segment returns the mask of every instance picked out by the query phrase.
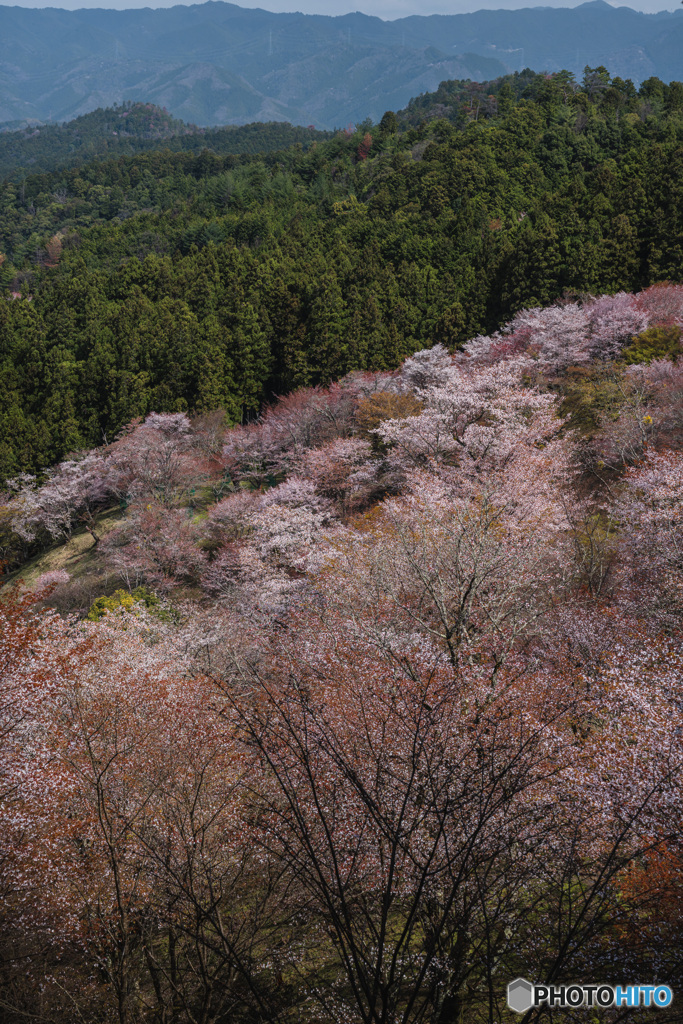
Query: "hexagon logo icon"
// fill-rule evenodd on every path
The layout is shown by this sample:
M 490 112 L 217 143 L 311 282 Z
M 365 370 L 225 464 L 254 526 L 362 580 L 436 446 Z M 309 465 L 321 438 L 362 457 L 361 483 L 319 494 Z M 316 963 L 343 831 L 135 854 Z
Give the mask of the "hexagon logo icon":
M 533 1004 L 533 985 L 525 979 L 520 977 L 510 982 L 508 986 L 507 999 L 508 1006 L 514 1011 L 521 1014 L 527 1011 Z

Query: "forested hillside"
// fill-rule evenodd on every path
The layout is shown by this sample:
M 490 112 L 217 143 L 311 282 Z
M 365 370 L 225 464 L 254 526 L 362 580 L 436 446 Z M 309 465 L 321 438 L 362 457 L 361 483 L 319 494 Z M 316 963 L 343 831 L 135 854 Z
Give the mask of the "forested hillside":
M 105 159 L 163 148 L 173 151 L 200 152 L 205 148 L 220 154 L 260 153 L 281 149 L 298 143 L 307 148 L 313 141 L 327 138 L 329 134 L 280 122 L 213 129 L 204 129 L 172 118 L 166 111 L 147 103 L 125 103 L 113 109 L 99 109 L 62 125 L 34 123 L 17 130 L 0 132 L 0 177 L 20 181 L 29 173 L 51 172 L 61 167 L 79 165 L 94 159 Z
M 416 350 L 439 341 L 451 350 L 476 334 L 497 328 L 524 306 L 544 305 L 558 298 L 639 289 L 667 279 L 679 280 L 683 263 L 683 85 L 649 80 L 639 90 L 601 69 L 588 70 L 580 86 L 569 76 L 514 75 L 481 91 L 476 84 L 447 85 L 432 99 L 424 97 L 398 118 L 389 111 L 376 126 L 368 122 L 302 152 L 298 147 L 262 156 L 153 152 L 5 182 L 0 189 L 0 359 L 0 476 L 39 471 L 73 450 L 111 440 L 129 419 L 155 412 L 205 412 L 222 407 L 232 423 L 255 417 L 265 400 L 304 385 L 325 384 L 353 370 L 390 370 Z M 425 121 L 401 127 L 422 108 Z

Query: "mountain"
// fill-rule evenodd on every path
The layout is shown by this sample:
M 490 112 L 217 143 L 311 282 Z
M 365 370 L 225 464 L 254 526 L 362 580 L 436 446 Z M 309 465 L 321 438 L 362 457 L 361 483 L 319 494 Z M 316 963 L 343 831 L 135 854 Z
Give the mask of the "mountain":
M 217 2 L 155 10 L 79 10 L 0 8 L 0 123 L 32 119 L 60 121 L 127 100 L 151 102 L 188 121 L 208 125 L 284 120 L 297 124 L 333 128 L 370 117 L 377 121 L 385 110 L 404 107 L 410 98 L 455 78 L 480 81 L 528 66 L 540 70 L 583 70 L 584 65 L 607 65 L 613 74 L 641 81 L 653 75 L 669 80 L 683 77 L 683 12 L 644 15 L 627 8 L 613 8 L 600 0 L 572 9 L 537 8 L 515 11 L 481 11 L 466 15 L 411 17 L 388 22 L 358 13 L 338 17 L 278 14 Z

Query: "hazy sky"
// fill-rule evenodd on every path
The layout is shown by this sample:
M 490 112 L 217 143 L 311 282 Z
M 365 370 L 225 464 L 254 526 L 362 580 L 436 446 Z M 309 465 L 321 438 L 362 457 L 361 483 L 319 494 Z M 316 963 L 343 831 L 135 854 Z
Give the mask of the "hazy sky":
M 240 0 L 238 6 L 249 8 L 260 8 L 275 12 L 299 11 L 308 14 L 337 15 L 359 10 L 366 14 L 390 20 L 415 14 L 455 14 L 483 9 L 513 9 L 538 6 L 567 7 L 577 6 L 582 0 L 495 0 L 347 0 L 269 0 Z M 19 6 L 36 8 L 58 7 L 72 10 L 85 7 L 126 9 L 149 7 L 157 8 L 175 6 L 179 0 L 19 0 L 0 0 L 0 6 Z M 622 0 L 611 0 L 611 6 L 627 6 L 650 13 L 662 10 L 675 10 L 681 7 L 681 0 L 631 0 L 627 3 Z

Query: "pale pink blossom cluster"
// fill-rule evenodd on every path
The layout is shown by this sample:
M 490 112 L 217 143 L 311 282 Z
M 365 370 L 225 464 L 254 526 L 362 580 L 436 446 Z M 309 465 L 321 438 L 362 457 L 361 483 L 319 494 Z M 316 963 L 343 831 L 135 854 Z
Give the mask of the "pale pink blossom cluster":
M 650 603 L 650 611 L 658 611 L 674 624 L 678 624 L 683 613 L 683 457 L 680 452 L 669 451 L 661 454 L 648 450 L 640 464 L 628 470 L 623 488 L 613 506 L 613 511 L 619 523 L 621 542 L 626 558 L 626 586 L 637 589 L 635 597 L 640 605 Z
M 651 326 L 683 326 L 683 286 L 666 284 L 653 286 L 638 294 L 620 292 L 595 298 L 589 296 L 581 301 L 563 302 L 548 307 L 522 310 L 499 331 L 489 336 L 479 335 L 465 344 L 464 351 L 470 360 L 477 363 L 493 363 L 503 359 L 513 359 L 525 354 L 533 358 L 541 368 L 552 373 L 560 372 L 571 366 L 582 366 L 593 360 L 615 360 L 634 338 Z
M 257 485 L 292 469 L 303 452 L 336 438 L 348 436 L 352 430 L 355 411 L 359 398 L 371 384 L 353 375 L 326 389 L 318 388 L 301 389 L 281 399 L 274 405 L 269 407 L 257 422 L 231 430 L 223 448 L 223 460 L 234 481 L 243 480 Z

